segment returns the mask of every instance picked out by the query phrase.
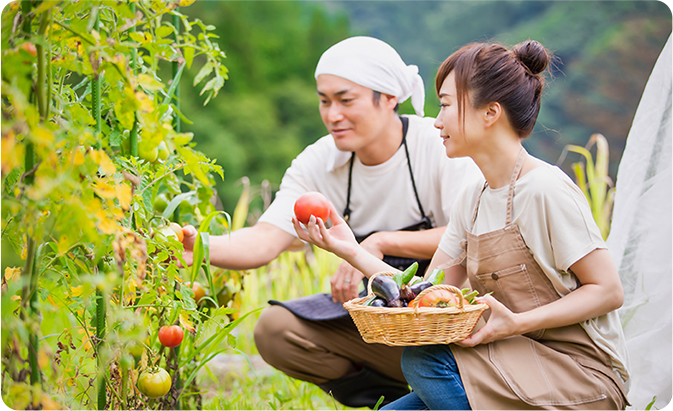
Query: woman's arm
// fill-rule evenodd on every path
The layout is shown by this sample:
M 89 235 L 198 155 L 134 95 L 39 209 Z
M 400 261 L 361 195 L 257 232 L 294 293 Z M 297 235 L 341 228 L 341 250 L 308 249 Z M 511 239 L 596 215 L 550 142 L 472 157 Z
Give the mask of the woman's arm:
M 512 312 L 490 295 L 481 298 L 481 302 L 488 304 L 491 310 L 489 321 L 476 333 L 458 344 L 464 346 L 474 346 L 478 344 L 486 343 L 511 336 L 523 334 L 540 329 L 560 327 L 582 322 L 589 319 L 603 315 L 620 307 L 623 303 L 623 292 L 620 277 L 607 249 L 596 249 L 575 263 L 570 268 L 580 281 L 581 286 L 559 300 L 530 311 L 516 314 Z
M 330 217 L 334 225 L 329 229 L 327 229 L 322 219 L 311 216 L 308 224 L 305 228 L 297 221 L 296 217 L 291 218 L 297 234 L 302 240 L 313 243 L 319 247 L 331 252 L 343 259 L 349 263 L 368 277 L 378 272 L 385 271 L 396 272 L 397 270 L 370 253 L 356 242 L 355 237 L 350 228 L 330 202 L 331 212 Z

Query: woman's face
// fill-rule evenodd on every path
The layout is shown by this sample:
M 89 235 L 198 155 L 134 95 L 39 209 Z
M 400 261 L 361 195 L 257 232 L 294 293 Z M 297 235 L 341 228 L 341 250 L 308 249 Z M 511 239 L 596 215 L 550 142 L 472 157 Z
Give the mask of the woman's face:
M 441 86 L 439 94 L 440 102 L 440 111 L 434 123 L 435 127 L 440 130 L 440 135 L 446 148 L 447 157 L 454 158 L 470 156 L 479 141 L 476 132 L 478 129 L 478 120 L 477 111 L 470 105 L 468 92 L 468 99 L 464 101 L 465 122 L 464 128 L 459 115 L 457 93 L 454 73 L 452 70 L 446 78 Z

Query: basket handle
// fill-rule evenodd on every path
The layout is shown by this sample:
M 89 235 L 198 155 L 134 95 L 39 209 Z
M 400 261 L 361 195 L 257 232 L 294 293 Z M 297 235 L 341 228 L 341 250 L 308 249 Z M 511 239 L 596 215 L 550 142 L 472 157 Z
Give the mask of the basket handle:
M 454 286 L 447 284 L 437 284 L 439 285 L 434 285 L 423 290 L 419 295 L 414 298 L 409 305 L 413 306 L 414 310 L 418 310 L 418 305 L 423 297 L 429 293 L 438 290 L 447 290 L 455 294 L 458 300 L 458 304 L 457 308 L 463 312 L 464 306 L 464 298 L 462 298 L 462 294 L 461 290 Z

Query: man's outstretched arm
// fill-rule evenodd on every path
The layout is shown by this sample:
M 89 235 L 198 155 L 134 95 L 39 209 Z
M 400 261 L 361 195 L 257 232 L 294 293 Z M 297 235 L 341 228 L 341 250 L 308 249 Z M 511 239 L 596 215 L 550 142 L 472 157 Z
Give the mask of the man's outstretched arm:
M 276 258 L 282 252 L 294 245 L 297 238 L 271 224 L 262 222 L 250 227 L 245 227 L 228 234 L 216 236 L 210 236 L 210 263 L 215 266 L 226 269 L 241 270 L 257 268 L 266 265 Z M 185 249 L 183 257 L 190 266 L 193 262 L 193 249 L 197 236 L 197 229 L 191 225 L 183 228 L 184 236 L 183 244 Z

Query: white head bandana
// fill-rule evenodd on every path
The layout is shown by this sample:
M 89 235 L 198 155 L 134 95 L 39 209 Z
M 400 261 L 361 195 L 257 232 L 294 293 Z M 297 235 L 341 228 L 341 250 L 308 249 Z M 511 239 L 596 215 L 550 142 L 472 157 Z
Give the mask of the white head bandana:
M 425 92 L 423 82 L 416 65 L 406 65 L 397 52 L 388 44 L 375 38 L 359 36 L 346 39 L 336 44 L 323 53 L 317 65 L 315 73 L 316 78 L 321 74 L 331 74 L 341 77 L 372 90 L 397 97 L 400 104 L 410 97 L 414 109 L 417 115 L 424 116 Z

